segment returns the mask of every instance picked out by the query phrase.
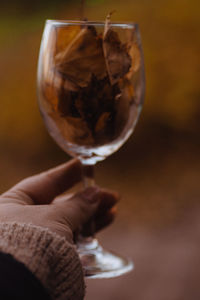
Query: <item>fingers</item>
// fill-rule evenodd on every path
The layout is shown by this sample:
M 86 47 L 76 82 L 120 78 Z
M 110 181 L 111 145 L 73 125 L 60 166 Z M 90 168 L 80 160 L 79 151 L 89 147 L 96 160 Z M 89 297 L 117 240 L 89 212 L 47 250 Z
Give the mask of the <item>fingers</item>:
M 92 218 L 94 220 L 97 231 L 101 229 L 112 222 L 114 218 L 115 214 L 114 209 L 112 212 L 112 207 L 115 205 L 119 198 L 117 194 L 109 191 L 103 190 L 97 187 L 90 187 L 79 193 L 75 195 L 69 199 L 65 201 L 63 200 L 55 202 L 52 206 L 56 206 L 57 210 L 59 208 L 61 218 L 63 223 L 67 223 L 71 228 L 73 232 L 82 229 L 84 235 L 90 235 L 89 228 L 90 228 L 89 224 Z
M 2 196 L 7 198 L 11 197 L 12 199 L 16 199 L 19 194 L 24 196 L 22 201 L 26 204 L 38 204 L 47 204 L 51 202 L 54 198 L 68 189 L 81 180 L 81 164 L 78 159 L 74 159 L 66 163 L 39 174 L 28 178 L 22 181 L 15 186 L 3 195 Z
M 116 216 L 116 212 L 117 212 L 116 206 L 114 207 L 106 212 L 106 213 L 99 218 L 96 218 L 94 221 L 95 232 L 97 232 L 110 225 L 114 220 Z M 90 226 L 87 231 L 86 231 L 82 234 L 86 236 L 91 236 L 91 230 Z M 85 225 L 84 228 L 87 228 Z
M 87 222 L 90 217 L 96 212 L 100 199 L 99 194 L 100 196 L 100 191 L 98 187 L 90 187 L 81 192 L 78 193 L 73 196 L 65 201 L 62 200 L 54 202 L 54 205 L 51 206 L 57 206 L 57 210 L 59 207 L 60 214 L 60 218 L 62 218 L 62 222 L 68 224 L 71 228 L 73 232 L 74 232 L 84 225 L 83 224 Z
M 95 217 L 98 218 L 100 217 L 110 210 L 119 200 L 119 198 L 120 198 L 118 193 L 104 189 L 102 189 L 101 192 L 101 200 L 97 211 Z
M 97 210 L 92 219 L 89 220 L 83 227 L 81 233 L 84 236 L 90 236 L 95 233 L 91 230 L 97 232 L 111 224 L 114 220 L 115 219 L 117 210 L 116 205 L 119 200 L 119 196 L 117 193 L 105 190 L 102 190 L 101 197 Z

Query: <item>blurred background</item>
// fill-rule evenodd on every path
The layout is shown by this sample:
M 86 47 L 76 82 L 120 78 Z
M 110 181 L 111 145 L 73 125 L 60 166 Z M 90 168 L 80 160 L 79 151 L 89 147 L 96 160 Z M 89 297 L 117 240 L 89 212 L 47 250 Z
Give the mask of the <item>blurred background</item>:
M 86 300 L 118 300 L 122 299 L 153 300 L 177 300 L 200 299 L 199 277 L 200 273 L 199 235 L 200 231 L 200 186 L 199 182 L 200 172 L 200 41 L 200 5 L 198 0 L 106 0 L 87 0 L 86 17 L 90 20 L 103 20 L 110 11 L 116 10 L 112 17 L 112 21 L 133 21 L 139 23 L 144 51 L 146 75 L 146 96 L 143 111 L 134 133 L 127 143 L 117 152 L 96 167 L 96 178 L 99 185 L 118 190 L 122 197 L 118 207 L 118 217 L 112 226 L 98 235 L 104 246 L 133 258 L 136 269 L 131 273 L 119 278 L 107 280 L 88 280 Z M 39 113 L 36 92 L 36 76 L 38 53 L 45 19 L 79 19 L 80 9 L 80 1 L 76 0 L 10 1 L 0 0 L 0 99 L 1 103 L 0 116 L 0 167 L 1 171 L 0 194 L 23 178 L 59 164 L 69 159 L 48 135 Z

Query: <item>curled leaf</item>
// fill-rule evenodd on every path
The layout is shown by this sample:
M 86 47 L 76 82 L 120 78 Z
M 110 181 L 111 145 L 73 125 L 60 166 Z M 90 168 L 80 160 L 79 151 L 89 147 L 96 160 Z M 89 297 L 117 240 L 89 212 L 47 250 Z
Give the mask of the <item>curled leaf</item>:
M 57 53 L 62 53 L 73 41 L 79 33 L 81 30 L 81 26 L 75 25 L 73 26 L 57 27 L 56 30 L 56 44 L 55 55 L 59 54 Z
M 127 44 L 122 44 L 117 33 L 112 29 L 111 30 L 110 21 L 111 14 L 108 15 L 106 19 L 104 32 L 103 39 L 103 48 L 106 65 L 111 84 L 113 85 L 115 84 L 128 73 L 131 66 L 131 58 L 127 50 Z
M 55 67 L 57 71 L 61 73 L 64 77 L 73 82 L 80 87 L 86 87 L 89 83 L 91 79 L 92 73 L 99 79 L 103 79 L 106 75 L 106 68 L 103 54 L 102 45 L 102 40 L 97 35 L 95 28 L 92 26 L 84 26 L 81 30 L 67 47 L 62 51 L 58 53 L 55 57 Z
M 105 130 L 106 124 L 110 116 L 110 112 L 104 112 L 99 118 L 96 124 L 95 129 L 96 132 L 102 131 L 104 128 Z
M 141 57 L 140 50 L 137 44 L 136 43 L 132 43 L 130 47 L 129 52 L 128 52 L 131 58 L 132 62 L 131 66 L 128 73 L 126 77 L 129 79 L 131 79 L 134 73 L 135 73 L 139 70 L 141 62 Z
M 65 130 L 65 134 L 67 138 L 68 141 L 74 143 L 74 144 L 78 144 L 89 145 L 94 143 L 91 133 L 86 123 L 83 119 L 79 118 L 67 117 L 65 119 L 66 125 Z

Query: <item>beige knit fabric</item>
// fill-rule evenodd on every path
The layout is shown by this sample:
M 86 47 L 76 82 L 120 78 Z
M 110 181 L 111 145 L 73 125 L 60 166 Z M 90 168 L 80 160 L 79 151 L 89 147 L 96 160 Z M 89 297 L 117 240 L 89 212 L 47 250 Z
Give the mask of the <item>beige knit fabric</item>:
M 8 223 L 0 223 L 0 251 L 11 254 L 19 261 L 25 264 L 36 276 L 42 283 L 49 293 L 52 299 L 61 300 L 80 300 L 84 298 L 84 291 L 85 289 L 83 276 L 83 272 L 80 261 L 74 247 L 66 241 L 66 239 L 59 236 L 47 229 L 30 224 Z

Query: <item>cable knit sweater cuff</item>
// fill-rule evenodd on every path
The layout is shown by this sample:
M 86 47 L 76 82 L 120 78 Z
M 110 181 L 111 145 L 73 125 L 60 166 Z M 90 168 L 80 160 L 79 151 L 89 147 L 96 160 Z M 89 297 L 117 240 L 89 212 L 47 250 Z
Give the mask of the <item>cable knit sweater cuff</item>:
M 81 300 L 84 296 L 84 286 L 83 273 L 80 261 L 74 247 L 66 241 L 66 239 L 59 236 L 47 229 L 30 224 L 8 223 L 0 223 L 0 251 L 7 253 L 9 253 L 18 260 L 26 265 L 36 276 L 42 283 L 53 299 L 60 300 L 64 300 L 68 299 L 73 300 Z

